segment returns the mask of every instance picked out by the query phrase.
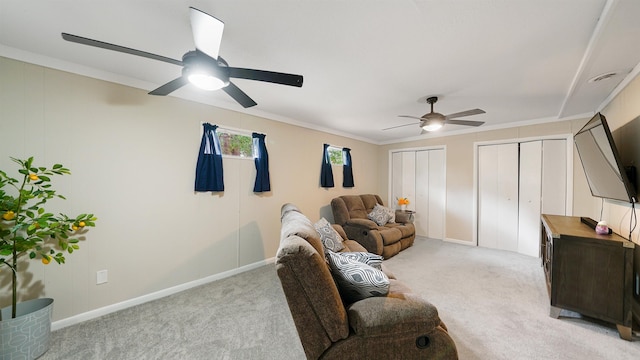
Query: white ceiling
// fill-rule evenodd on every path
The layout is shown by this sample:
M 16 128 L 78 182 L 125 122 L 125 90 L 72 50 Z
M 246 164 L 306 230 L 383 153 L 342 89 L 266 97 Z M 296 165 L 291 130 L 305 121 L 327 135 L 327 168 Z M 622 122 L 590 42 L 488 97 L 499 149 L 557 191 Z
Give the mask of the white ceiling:
M 421 116 L 430 110 L 423 98 L 433 95 L 440 96 L 434 111 L 446 114 L 477 108 L 485 110 L 486 114 L 461 118 L 487 122 L 480 128 L 446 125 L 442 131 L 448 133 L 502 127 L 514 122 L 535 123 L 588 115 L 600 109 L 610 95 L 637 74 L 640 60 L 640 1 L 635 0 L 305 0 L 146 1 L 134 0 L 30 0 L 0 0 L 0 55 L 150 90 L 180 76 L 181 67 L 152 60 L 64 41 L 59 33 L 65 32 L 178 59 L 186 52 L 194 49 L 187 7 L 193 6 L 224 21 L 225 27 L 220 54 L 232 66 L 301 74 L 305 77 L 303 87 L 299 88 L 239 79 L 232 81 L 258 103 L 254 108 L 244 109 L 223 92 L 203 93 L 186 86 L 171 95 L 208 103 L 216 106 L 319 129 L 380 144 L 420 137 L 418 124 L 386 131 L 380 129 L 413 122 L 396 115 Z M 589 83 L 589 78 L 612 71 L 620 73 L 605 81 Z

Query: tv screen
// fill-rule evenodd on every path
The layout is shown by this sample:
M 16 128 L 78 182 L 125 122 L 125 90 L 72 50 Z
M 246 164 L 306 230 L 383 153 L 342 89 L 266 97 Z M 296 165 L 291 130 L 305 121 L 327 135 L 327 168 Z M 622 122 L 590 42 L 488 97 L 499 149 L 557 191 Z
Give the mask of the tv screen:
M 605 118 L 602 114 L 598 113 L 575 135 L 574 140 L 592 195 L 598 197 L 629 202 L 636 202 L 635 188 L 630 182 L 623 167 L 609 128 Z

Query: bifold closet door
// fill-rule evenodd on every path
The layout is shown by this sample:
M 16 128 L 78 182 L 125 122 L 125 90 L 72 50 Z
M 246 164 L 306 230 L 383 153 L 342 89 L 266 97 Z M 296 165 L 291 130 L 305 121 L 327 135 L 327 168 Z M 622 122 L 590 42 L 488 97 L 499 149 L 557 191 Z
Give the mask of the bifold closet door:
M 542 166 L 542 141 L 520 142 L 520 169 L 518 221 L 518 247 L 517 251 L 522 254 L 536 257 L 539 256 L 540 242 L 540 216 L 541 212 Z
M 416 235 L 437 239 L 444 239 L 444 228 L 446 189 L 445 178 L 445 153 L 444 149 L 435 149 L 433 150 L 422 150 L 416 152 L 415 191 L 415 219 Z
M 518 143 L 511 143 L 507 144 L 478 146 L 478 246 L 514 251 L 518 251 L 518 178 L 519 174 L 518 165 L 519 160 L 518 151 Z
M 416 158 L 415 151 L 405 151 L 401 152 L 396 152 L 392 154 L 392 198 L 387 206 L 393 209 L 397 208 L 396 198 L 403 197 L 407 197 L 410 201 L 410 205 L 406 208 L 410 209 L 414 209 L 415 199 L 415 192 L 416 180 L 415 176 L 416 166 Z

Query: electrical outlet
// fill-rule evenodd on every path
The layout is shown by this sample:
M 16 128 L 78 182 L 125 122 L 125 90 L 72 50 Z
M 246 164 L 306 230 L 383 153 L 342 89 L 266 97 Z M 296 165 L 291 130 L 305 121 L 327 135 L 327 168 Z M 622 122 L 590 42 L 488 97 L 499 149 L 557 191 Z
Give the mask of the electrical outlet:
M 101 271 L 97 271 L 96 284 L 100 284 L 107 283 L 108 279 L 108 271 L 106 270 L 99 270 Z

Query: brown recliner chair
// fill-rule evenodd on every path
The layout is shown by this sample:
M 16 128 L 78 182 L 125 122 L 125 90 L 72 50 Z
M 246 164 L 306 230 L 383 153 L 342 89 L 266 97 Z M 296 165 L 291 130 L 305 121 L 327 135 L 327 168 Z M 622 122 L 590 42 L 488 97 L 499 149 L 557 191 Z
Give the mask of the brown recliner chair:
M 388 296 L 369 297 L 349 304 L 344 303 L 325 258 L 323 246 L 318 234 L 309 220 L 293 204 L 285 204 L 282 208 L 281 242 L 276 257 L 276 269 L 301 342 L 307 359 L 338 359 L 342 360 L 361 359 L 458 359 L 456 346 L 439 317 L 436 307 L 412 293 L 408 287 L 389 275 L 390 287 Z M 353 240 L 344 240 L 346 251 L 364 251 L 362 247 Z M 335 228 L 343 239 L 344 233 L 337 224 Z
M 386 259 L 413 245 L 415 238 L 415 228 L 408 215 L 396 212 L 396 222 L 379 226 L 367 217 L 377 203 L 384 206 L 380 196 L 371 194 L 363 195 L 346 195 L 332 199 L 331 206 L 335 223 L 342 226 L 348 238 L 355 240 L 365 247 L 369 252 L 381 255 Z

